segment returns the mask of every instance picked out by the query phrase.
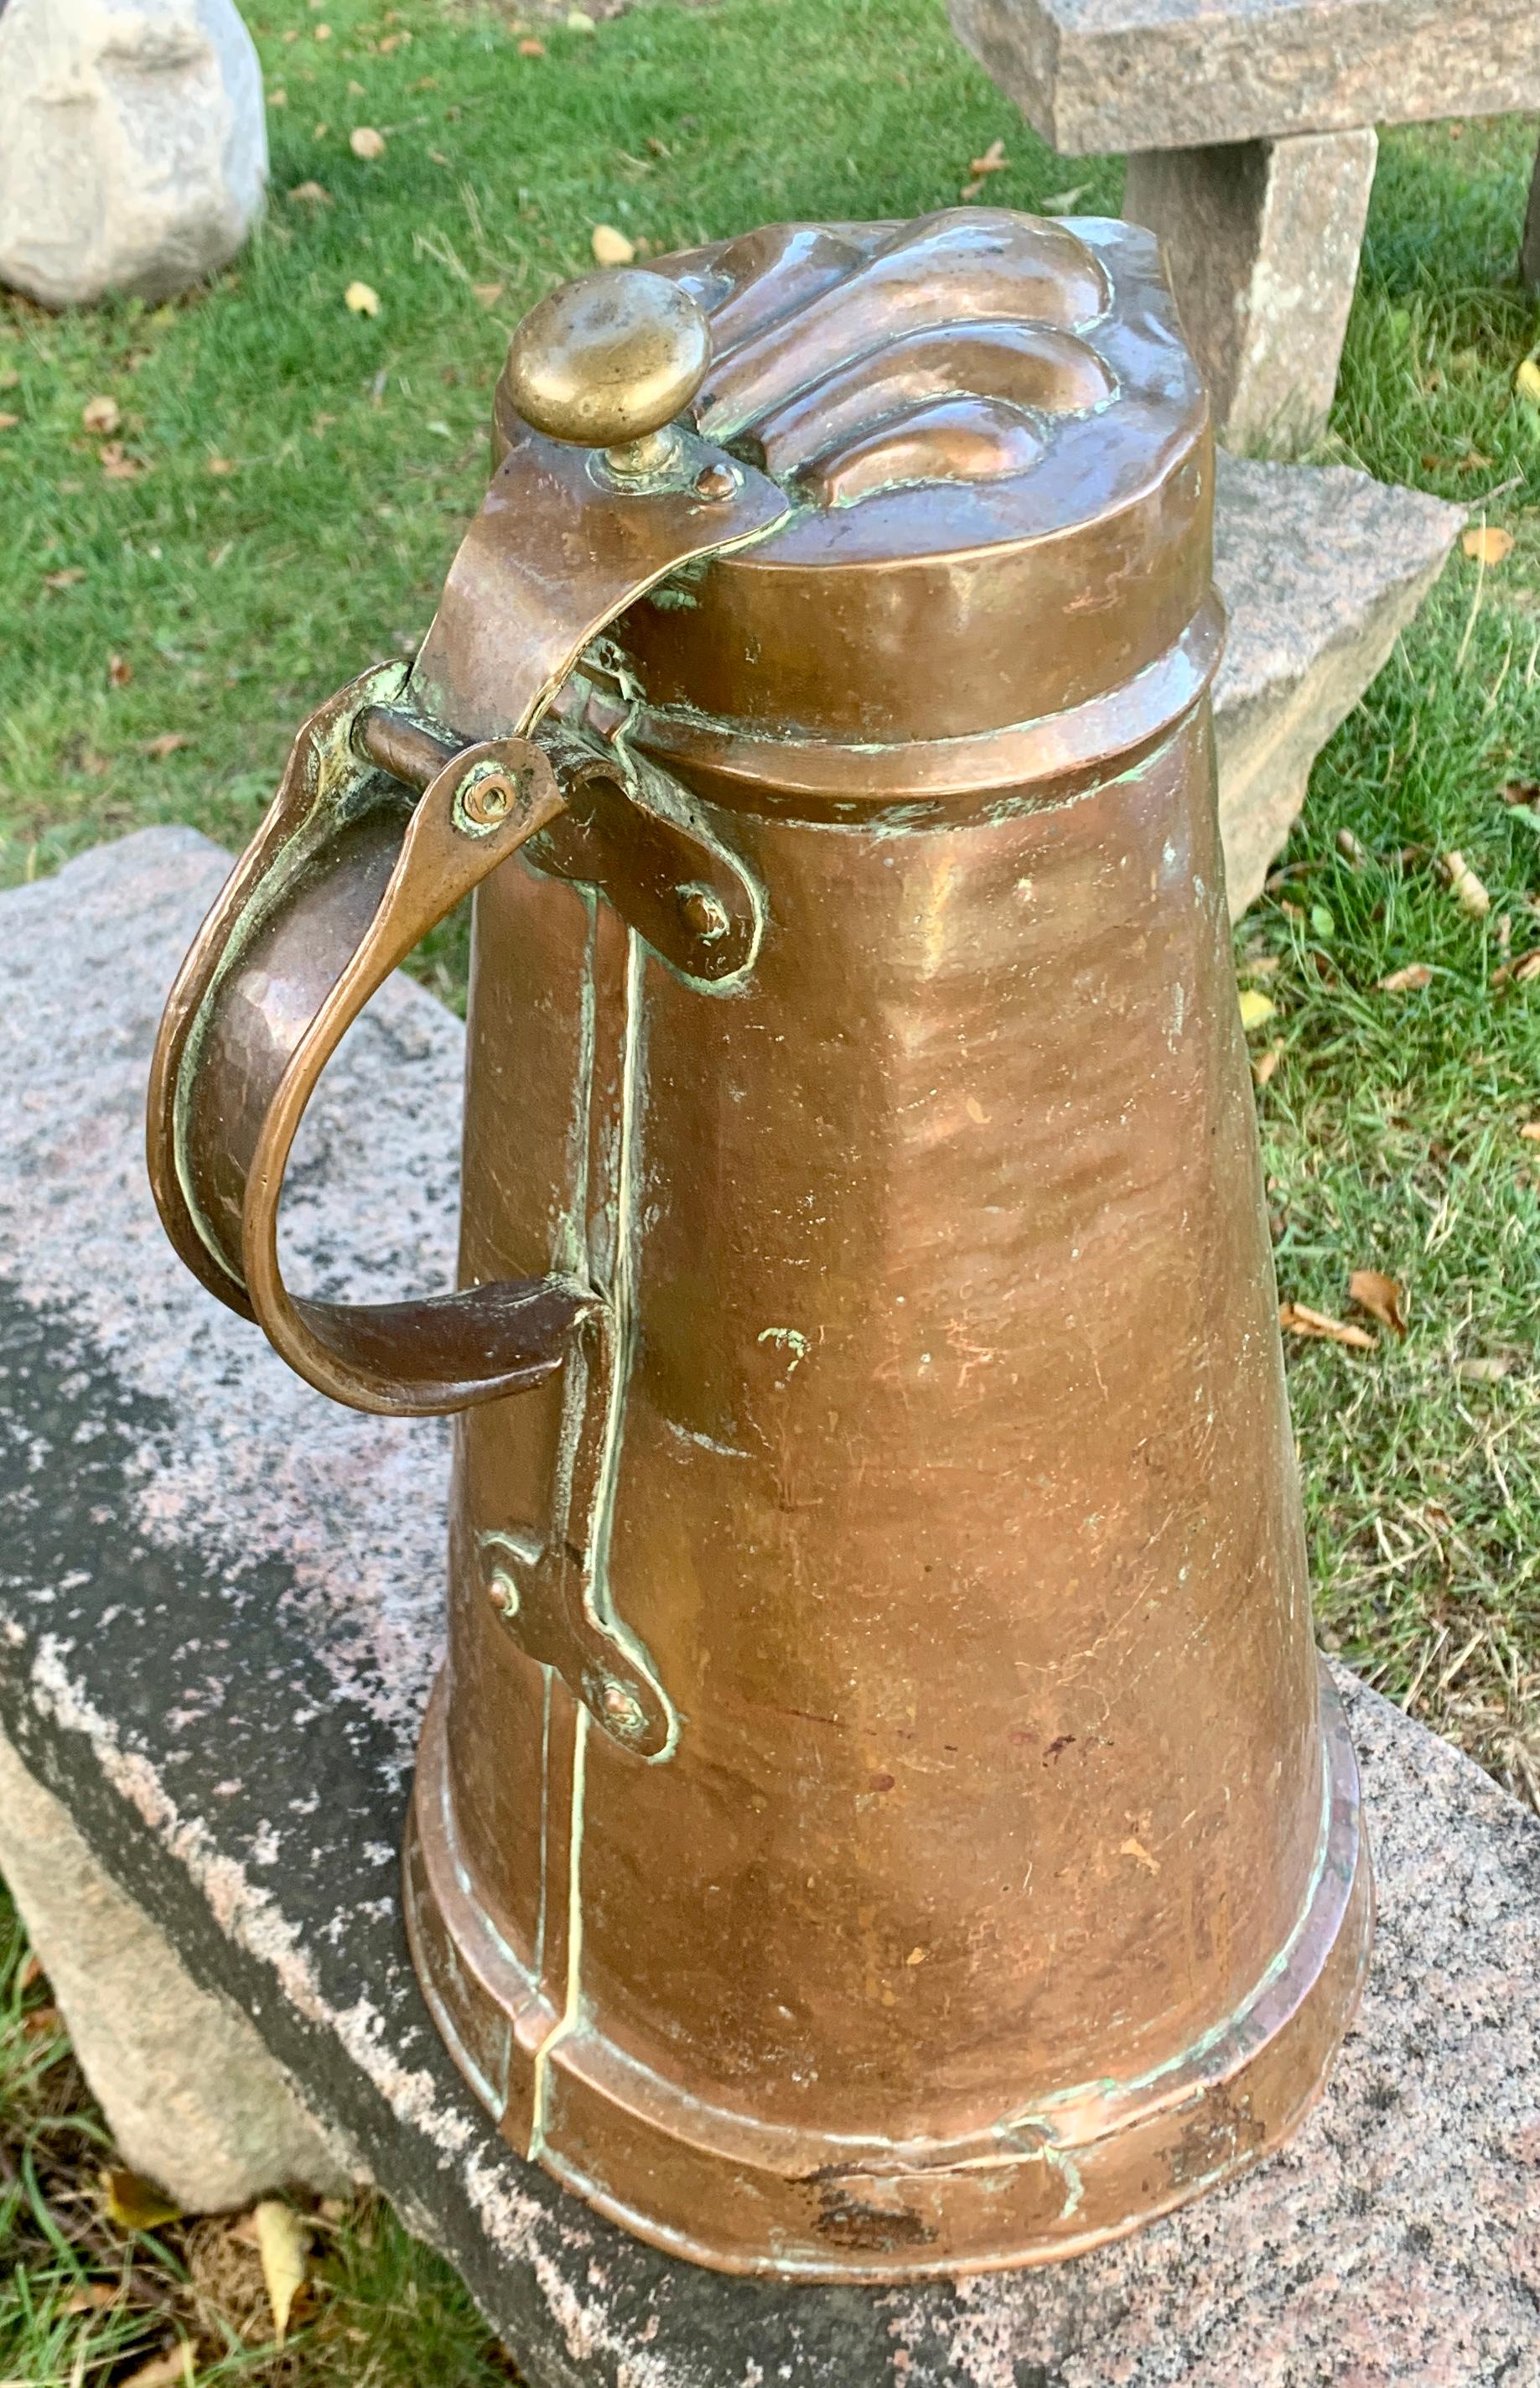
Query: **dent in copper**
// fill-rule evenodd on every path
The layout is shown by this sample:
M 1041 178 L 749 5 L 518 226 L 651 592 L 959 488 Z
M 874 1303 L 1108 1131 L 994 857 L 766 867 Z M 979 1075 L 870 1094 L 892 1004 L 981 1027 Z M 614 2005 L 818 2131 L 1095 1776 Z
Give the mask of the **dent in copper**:
M 1220 631 L 1210 579 L 1211 451 L 1205 408 L 1145 235 L 973 209 L 907 225 L 781 226 L 659 263 L 711 317 L 714 351 L 672 490 L 627 492 L 498 406 L 499 473 L 398 713 L 445 745 L 539 734 L 563 807 L 480 881 L 468 1054 L 461 1282 L 574 1288 L 559 1368 L 457 1421 L 448 1656 L 425 1731 L 408 1853 L 409 1924 L 424 1988 L 459 2062 L 513 2143 L 632 2229 L 698 2262 L 799 2278 L 880 2280 L 1045 2260 L 1090 2246 L 1197 2193 L 1277 2145 L 1315 2094 L 1350 2015 L 1366 1958 L 1371 1893 L 1351 1747 L 1316 1658 L 1254 1120 L 1230 959 L 1207 691 Z M 603 615 L 609 634 L 544 677 L 516 661 Z M 756 518 L 713 545 L 692 514 L 713 488 Z M 373 742 L 421 774 L 435 759 L 388 726 Z

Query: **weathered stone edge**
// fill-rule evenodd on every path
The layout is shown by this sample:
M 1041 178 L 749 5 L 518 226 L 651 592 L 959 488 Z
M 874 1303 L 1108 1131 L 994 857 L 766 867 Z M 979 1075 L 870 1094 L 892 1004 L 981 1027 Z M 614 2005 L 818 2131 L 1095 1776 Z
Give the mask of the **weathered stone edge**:
M 1540 77 L 1540 23 L 1525 0 L 1488 8 L 1476 39 L 1467 19 L 1452 10 L 1443 22 L 1408 29 L 1403 6 L 1355 7 L 1351 46 L 1344 67 L 1327 10 L 1306 4 L 1281 10 L 1150 7 L 1092 31 L 1076 26 L 1073 10 L 1046 0 L 948 0 L 956 35 L 1043 138 L 1064 156 L 1171 149 L 1448 118 L 1526 112 L 1534 108 Z

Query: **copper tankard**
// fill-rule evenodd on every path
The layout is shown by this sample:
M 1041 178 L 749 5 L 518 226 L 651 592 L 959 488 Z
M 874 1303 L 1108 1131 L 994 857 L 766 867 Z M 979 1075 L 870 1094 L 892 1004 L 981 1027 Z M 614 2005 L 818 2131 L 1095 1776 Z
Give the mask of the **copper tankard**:
M 457 1413 L 448 1654 L 424 1729 L 408 1847 L 408 1927 L 425 1993 L 460 2064 L 512 2143 L 632 2231 L 698 2263 L 799 2279 L 887 2280 L 1070 2255 L 1192 2197 L 1277 2145 L 1311 2101 L 1348 2022 L 1365 1963 L 1372 1903 L 1353 1755 L 1315 1651 L 1256 1133 L 1227 934 L 1208 694 L 1223 629 L 1211 584 L 1211 431 L 1150 236 L 1127 225 L 965 208 L 908 223 L 778 226 L 555 291 L 520 326 L 496 400 L 496 471 L 417 660 L 372 668 L 305 724 L 276 802 L 215 908 L 170 998 L 151 1089 L 151 1165 L 167 1229 L 192 1269 L 322 1391 L 366 1410 Z M 475 888 L 459 1291 L 352 1309 L 292 1292 L 278 1262 L 278 1197 L 297 1120 L 344 1028 L 428 927 Z

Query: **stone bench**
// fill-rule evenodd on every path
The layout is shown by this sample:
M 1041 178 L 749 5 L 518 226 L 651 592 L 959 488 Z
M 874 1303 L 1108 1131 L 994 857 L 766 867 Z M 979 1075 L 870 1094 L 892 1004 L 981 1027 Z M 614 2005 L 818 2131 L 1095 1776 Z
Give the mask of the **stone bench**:
M 1119 2245 L 1068 2266 L 901 2290 L 789 2289 L 684 2267 L 614 2230 L 508 2150 L 462 2084 L 421 2001 L 401 1935 L 397 1856 L 415 1733 L 438 1649 L 446 1429 L 345 1413 L 312 1393 L 180 1269 L 152 1215 L 140 1151 L 145 1069 L 166 984 L 226 865 L 194 832 L 162 827 L 86 853 L 53 880 L 0 896 L 0 997 L 7 1025 L 7 1102 L 0 1115 L 0 1856 L 126 2157 L 196 2204 L 234 2204 L 280 2182 L 368 2177 L 456 2264 L 536 2388 L 1122 2388 L 1533 2384 L 1540 2284 L 1540 1823 L 1464 1759 L 1344 1676 L 1374 1844 L 1382 1919 L 1369 1994 L 1326 2098 L 1293 2144 L 1255 2174 Z M 461 1028 L 431 996 L 397 979 L 353 1034 L 311 1111 L 288 1228 L 300 1279 L 354 1298 L 444 1282 L 451 1266 Z
M 1540 109 L 1540 10 L 1532 0 L 1481 0 L 1461 9 L 1431 0 L 948 0 L 956 32 L 1041 135 L 1062 153 L 1127 152 L 1124 214 L 1162 236 L 1187 337 L 1207 378 L 1221 435 L 1233 447 L 1307 445 L 1324 427 L 1333 396 L 1376 159 L 1376 125 Z M 1523 254 L 1525 274 L 1540 289 L 1540 167 L 1537 163 Z

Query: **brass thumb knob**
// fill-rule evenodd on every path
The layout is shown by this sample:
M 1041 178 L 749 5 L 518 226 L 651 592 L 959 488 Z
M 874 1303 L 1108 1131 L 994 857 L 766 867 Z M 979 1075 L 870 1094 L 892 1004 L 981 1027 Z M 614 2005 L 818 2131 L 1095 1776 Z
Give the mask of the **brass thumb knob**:
M 509 389 L 518 411 L 534 428 L 555 439 L 608 450 L 612 468 L 634 474 L 656 471 L 674 445 L 657 437 L 697 395 L 711 362 L 711 327 L 694 298 L 663 276 L 640 269 L 612 269 L 583 277 L 552 292 L 525 315 L 512 337 L 508 364 Z

